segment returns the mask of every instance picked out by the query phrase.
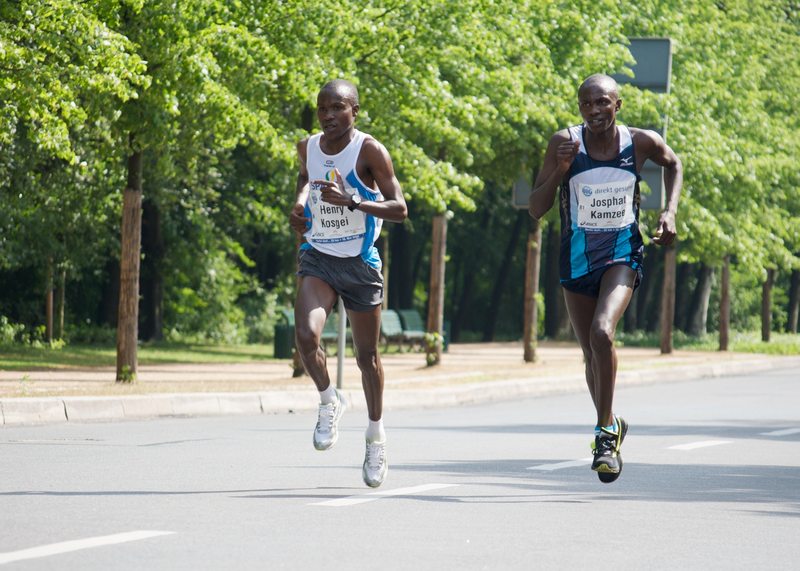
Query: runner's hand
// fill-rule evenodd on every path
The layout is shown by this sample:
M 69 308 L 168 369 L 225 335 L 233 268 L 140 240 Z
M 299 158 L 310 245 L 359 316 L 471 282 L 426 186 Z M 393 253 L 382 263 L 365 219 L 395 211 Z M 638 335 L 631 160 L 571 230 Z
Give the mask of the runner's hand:
M 576 140 L 564 141 L 558 146 L 556 159 L 559 167 L 563 172 L 567 171 L 580 150 L 580 141 Z
M 668 246 L 673 242 L 676 236 L 675 214 L 667 210 L 666 210 L 661 213 L 655 234 L 652 239 L 657 245 Z
M 301 235 L 305 234 L 308 228 L 308 224 L 310 223 L 310 218 L 305 217 L 305 208 L 303 204 L 297 203 L 292 207 L 289 216 L 290 227 L 296 232 Z
M 339 170 L 335 168 L 335 181 L 319 180 L 313 181 L 321 187 L 321 198 L 323 202 L 339 206 L 349 206 L 351 202 L 351 196 L 345 192 L 345 185 L 341 174 Z

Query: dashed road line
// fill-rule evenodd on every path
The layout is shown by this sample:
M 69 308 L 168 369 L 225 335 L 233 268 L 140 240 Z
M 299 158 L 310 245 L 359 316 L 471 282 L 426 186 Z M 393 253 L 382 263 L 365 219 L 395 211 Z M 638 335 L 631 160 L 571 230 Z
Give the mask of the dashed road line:
M 581 466 L 589 463 L 594 459 L 591 457 L 581 459 L 561 462 L 553 464 L 545 464 L 528 467 L 527 470 L 548 471 L 552 471 L 567 468 Z
M 668 449 L 677 450 L 691 450 L 708 447 L 728 444 L 732 443 L 731 441 L 715 440 L 708 440 L 706 441 L 701 441 L 695 442 L 672 446 L 668 447 Z
M 458 484 L 442 484 L 435 483 L 405 488 L 401 488 L 390 490 L 384 490 L 363 495 L 339 498 L 308 504 L 313 505 L 331 507 L 340 507 L 354 505 L 374 501 L 386 497 L 411 495 L 434 490 L 458 486 Z
M 761 435 L 768 436 L 785 436 L 800 433 L 800 428 L 790 428 L 788 429 L 776 430 L 774 431 L 761 433 Z
M 0 553 L 0 564 L 4 564 L 82 550 L 92 548 L 123 543 L 176 533 L 169 531 L 157 531 L 141 530 L 116 534 L 62 542 L 9 552 Z

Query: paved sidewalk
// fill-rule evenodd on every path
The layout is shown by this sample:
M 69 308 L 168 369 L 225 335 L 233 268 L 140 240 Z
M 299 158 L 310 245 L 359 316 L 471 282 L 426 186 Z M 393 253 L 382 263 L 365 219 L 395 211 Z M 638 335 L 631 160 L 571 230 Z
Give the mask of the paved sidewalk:
M 47 371 L 0 371 L 0 424 L 8 425 L 136 419 L 169 416 L 282 413 L 316 409 L 318 398 L 309 377 L 292 378 L 290 360 L 271 360 L 244 364 L 162 365 L 140 367 L 138 381 L 130 385 L 115 384 L 113 368 L 51 370 Z M 385 408 L 450 406 L 556 393 L 585 390 L 582 354 L 575 343 L 542 343 L 538 349 L 536 364 L 523 363 L 521 343 L 452 344 L 440 366 L 428 368 L 422 353 L 387 354 L 382 359 L 386 375 Z M 679 351 L 667 356 L 661 356 L 657 348 L 619 348 L 618 385 L 627 385 L 664 382 L 750 373 L 779 368 L 800 367 L 800 358 L 738 353 Z M 345 359 L 343 389 L 356 410 L 365 408 L 358 369 L 353 358 Z M 328 361 L 332 379 L 336 378 L 336 356 Z

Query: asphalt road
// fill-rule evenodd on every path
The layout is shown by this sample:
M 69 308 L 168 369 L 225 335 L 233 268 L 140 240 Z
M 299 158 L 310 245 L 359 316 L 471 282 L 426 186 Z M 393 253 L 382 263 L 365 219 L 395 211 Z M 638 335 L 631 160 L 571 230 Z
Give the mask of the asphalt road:
M 753 377 L 701 380 L 619 389 L 616 408 L 631 424 L 623 450 L 626 467 L 616 484 L 602 485 L 588 467 L 593 411 L 587 394 L 562 395 L 473 407 L 395 411 L 387 418 L 390 470 L 386 483 L 375 492 L 360 483 L 365 413 L 352 411 L 344 416 L 339 444 L 332 450 L 319 453 L 312 448 L 313 413 L 0 428 L 0 567 L 11 569 L 476 569 L 797 569 L 800 553 L 800 377 L 796 371 L 775 371 Z

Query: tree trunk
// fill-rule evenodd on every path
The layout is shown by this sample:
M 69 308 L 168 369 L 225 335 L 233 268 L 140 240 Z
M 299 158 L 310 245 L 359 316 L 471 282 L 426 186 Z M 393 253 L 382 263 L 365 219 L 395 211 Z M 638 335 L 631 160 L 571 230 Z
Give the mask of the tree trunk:
M 559 336 L 561 327 L 560 312 L 560 298 L 563 298 L 560 283 L 559 255 L 560 249 L 560 235 L 554 224 L 550 224 L 547 230 L 544 283 L 545 321 L 545 335 L 552 340 Z
M 660 344 L 661 354 L 671 354 L 673 350 L 672 337 L 675 308 L 676 247 L 674 244 L 666 247 L 664 262 L 664 275 L 661 300 L 661 342 Z
M 438 334 L 432 343 L 426 343 L 426 360 L 428 367 L 441 363 L 443 320 L 443 313 L 445 278 L 445 267 L 447 224 L 447 213 L 437 214 L 433 219 L 432 236 L 430 285 L 429 292 L 427 326 L 428 333 Z
M 141 246 L 142 188 L 142 151 L 138 150 L 132 153 L 128 160 L 128 181 L 123 193 L 120 268 L 120 288 L 119 311 L 117 330 L 117 362 L 116 381 L 121 382 L 129 382 L 135 380 L 137 369 L 138 313 Z
M 730 256 L 725 256 L 723 261 L 721 285 L 720 300 L 719 333 L 719 351 L 727 351 L 729 346 L 730 322 Z
M 465 268 L 461 275 L 463 275 L 460 294 L 458 296 L 458 304 L 453 316 L 451 327 L 452 341 L 456 342 L 460 339 L 460 335 L 465 319 L 471 312 L 471 300 L 474 288 L 476 272 L 472 271 L 468 264 L 469 260 L 464 260 L 464 264 Z
M 800 311 L 800 270 L 792 270 L 789 296 L 787 330 L 787 332 L 796 334 L 798 331 L 798 320 Z
M 771 268 L 767 270 L 766 279 L 762 287 L 762 303 L 761 310 L 762 332 L 762 341 L 766 342 L 770 342 L 771 322 L 772 289 L 775 281 L 777 271 Z
M 663 282 L 664 258 L 663 248 L 651 246 L 646 258 L 650 260 L 649 267 L 645 268 L 645 275 L 642 283 L 639 288 L 638 299 L 637 324 L 639 328 L 652 333 L 658 330 L 660 323 L 660 304 L 655 302 L 659 294 L 657 285 Z
M 675 313 L 673 326 L 685 332 L 688 331 L 689 319 L 689 312 L 691 295 L 690 284 L 695 265 L 686 263 L 676 264 L 675 277 Z
M 158 341 L 163 340 L 163 307 L 164 287 L 163 264 L 165 249 L 159 207 L 153 200 L 144 200 L 142 214 L 142 251 L 144 255 L 142 263 L 141 282 L 143 291 L 142 308 L 144 314 L 142 339 Z
M 523 357 L 525 362 L 531 363 L 536 361 L 537 336 L 538 330 L 538 309 L 536 301 L 539 289 L 539 277 L 541 257 L 542 234 L 540 222 L 533 219 L 528 237 L 526 251 L 526 255 L 524 311 L 524 337 L 524 353 Z
M 54 330 L 54 291 L 53 263 L 51 258 L 47 263 L 45 293 L 45 339 L 47 343 L 52 343 Z
M 292 377 L 295 378 L 303 376 L 306 372 L 299 351 L 297 350 L 296 343 L 293 341 L 292 360 Z M 302 241 L 302 239 L 299 235 L 295 234 L 295 252 L 298 251 Z M 296 275 L 297 267 L 295 267 L 295 297 L 296 297 L 299 286 L 300 277 Z M 295 261 L 297 258 L 295 255 Z
M 388 248 L 392 265 L 392 269 L 389 278 L 387 296 L 389 308 L 412 308 L 413 298 L 412 263 L 412 251 L 409 234 L 404 224 L 394 224 L 391 229 Z
M 56 311 L 57 323 L 56 336 L 59 340 L 64 338 L 64 328 L 65 306 L 65 293 L 66 273 L 66 269 L 60 269 L 57 291 L 57 300 L 56 298 L 57 306 Z
M 489 342 L 494 340 L 498 315 L 499 317 L 502 297 L 511 267 L 513 258 L 525 220 L 530 217 L 526 211 L 518 210 L 516 218 L 504 254 L 499 266 L 493 286 L 490 302 L 488 315 L 486 315 L 484 323 L 483 342 Z
M 120 284 L 119 283 L 120 273 L 120 267 L 119 260 L 115 259 L 109 259 L 106 263 L 104 270 L 107 277 L 103 284 L 101 305 L 98 317 L 98 322 L 113 328 L 116 328 L 118 321 Z
M 687 333 L 692 336 L 700 336 L 707 333 L 707 319 L 709 302 L 713 283 L 714 269 L 704 263 L 700 263 L 697 274 L 697 284 L 693 295 L 688 317 L 687 326 Z

